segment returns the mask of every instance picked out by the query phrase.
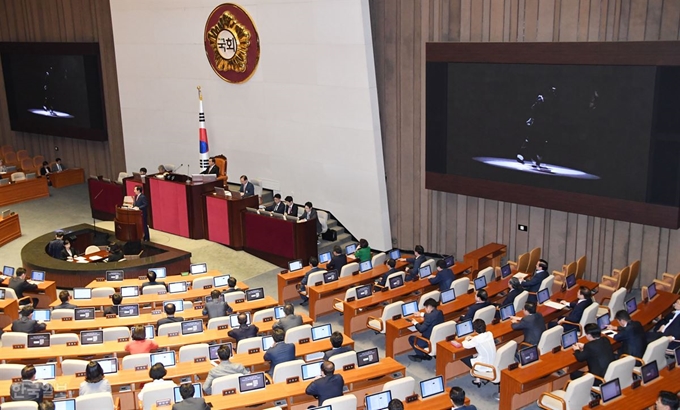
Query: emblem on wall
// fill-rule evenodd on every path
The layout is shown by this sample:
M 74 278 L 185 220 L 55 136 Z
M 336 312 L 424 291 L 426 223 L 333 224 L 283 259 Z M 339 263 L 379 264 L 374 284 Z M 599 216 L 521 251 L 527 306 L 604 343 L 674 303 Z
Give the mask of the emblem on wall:
M 253 75 L 259 61 L 260 52 L 259 37 L 255 26 L 251 18 L 245 10 L 239 6 L 231 3 L 225 3 L 215 8 L 211 13 L 206 23 L 204 31 L 204 46 L 209 63 L 217 75 L 224 80 L 231 83 L 241 83 L 246 81 Z

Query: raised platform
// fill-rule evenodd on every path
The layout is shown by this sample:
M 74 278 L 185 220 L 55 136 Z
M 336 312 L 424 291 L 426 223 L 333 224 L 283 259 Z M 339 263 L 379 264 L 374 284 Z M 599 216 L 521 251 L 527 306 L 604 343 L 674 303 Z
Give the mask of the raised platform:
M 169 275 L 188 271 L 191 260 L 192 253 L 151 242 L 142 242 L 143 251 L 142 256 L 138 259 L 107 263 L 102 262 L 92 263 L 78 263 L 64 261 L 50 257 L 46 252 L 46 248 L 50 241 L 54 239 L 54 233 L 50 232 L 36 238 L 23 247 L 21 252 L 22 264 L 28 271 L 34 270 L 45 271 L 47 280 L 55 281 L 59 288 L 85 287 L 89 283 L 99 277 L 104 277 L 107 270 L 123 270 L 126 279 L 136 278 L 147 273 L 148 268 L 165 266 Z M 82 252 L 95 242 L 95 231 L 93 226 L 88 224 L 81 224 L 62 229 L 70 239 L 74 237 L 73 246 L 78 252 Z M 111 241 L 115 238 L 114 232 L 97 228 L 96 235 L 100 236 L 104 233 L 108 234 Z

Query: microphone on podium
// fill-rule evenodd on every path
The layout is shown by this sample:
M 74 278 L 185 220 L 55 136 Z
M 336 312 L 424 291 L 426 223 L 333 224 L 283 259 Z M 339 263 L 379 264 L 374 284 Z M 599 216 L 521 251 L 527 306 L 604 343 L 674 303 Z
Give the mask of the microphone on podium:
M 184 166 L 183 162 L 177 169 L 172 172 L 174 173 L 178 173 L 178 171 Z

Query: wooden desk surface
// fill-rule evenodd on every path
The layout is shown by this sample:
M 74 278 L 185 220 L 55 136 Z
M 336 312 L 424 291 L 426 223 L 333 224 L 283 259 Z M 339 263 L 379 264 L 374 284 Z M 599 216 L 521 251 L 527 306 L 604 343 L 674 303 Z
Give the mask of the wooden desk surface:
M 38 178 L 11 183 L 8 185 L 0 186 L 0 207 L 3 207 L 7 205 L 44 197 L 49 197 L 49 193 L 47 179 L 39 176 Z
M 14 214 L 9 216 L 5 218 L 0 219 L 0 246 L 2 246 L 21 236 L 21 228 L 18 214 Z
M 507 253 L 507 246 L 502 244 L 494 243 L 490 243 L 479 248 L 464 255 L 464 262 L 471 265 L 473 273 L 474 273 L 488 266 L 499 266 L 501 257 Z
M 603 408 L 612 409 L 618 409 L 624 407 L 630 409 L 646 409 L 654 406 L 660 391 L 664 390 L 676 393 L 680 385 L 680 370 L 676 369 L 672 370 L 665 368 L 659 372 L 660 377 L 648 384 L 635 389 L 629 387 L 622 390 L 622 396 L 614 400 L 607 403 L 599 403 Z M 591 410 L 587 404 L 582 410 Z
M 143 283 L 147 282 L 146 276 L 144 279 L 135 278 L 131 279 L 125 279 L 121 281 L 101 281 L 93 280 L 85 287 L 91 288 L 112 287 L 116 289 L 126 286 L 136 286 L 141 288 Z M 179 282 L 183 281 L 193 283 L 193 281 L 200 278 L 221 276 L 225 274 L 220 271 L 212 269 L 203 274 L 182 276 L 178 271 L 177 274 L 168 275 L 164 278 L 160 278 L 156 280 L 167 282 L 165 283 Z M 242 290 L 246 290 L 250 287 L 242 281 L 237 281 L 237 287 Z
M 100 250 L 86 255 L 84 254 L 78 255 L 72 259 L 68 259 L 65 261 L 72 263 L 94 263 L 99 262 L 106 258 L 110 257 L 110 253 L 106 250 Z
M 72 185 L 84 183 L 85 180 L 84 171 L 82 168 L 69 168 L 62 171 L 55 172 L 51 172 L 49 175 L 50 180 L 54 188 L 60 188 Z
M 57 299 L 57 289 L 55 281 L 46 280 L 42 282 L 30 282 L 38 285 L 37 291 L 25 291 L 23 296 L 34 295 L 39 298 L 39 308 L 43 308 L 51 303 Z M 9 277 L 0 276 L 2 278 L 2 282 L 0 282 L 0 285 L 4 287 L 9 287 Z

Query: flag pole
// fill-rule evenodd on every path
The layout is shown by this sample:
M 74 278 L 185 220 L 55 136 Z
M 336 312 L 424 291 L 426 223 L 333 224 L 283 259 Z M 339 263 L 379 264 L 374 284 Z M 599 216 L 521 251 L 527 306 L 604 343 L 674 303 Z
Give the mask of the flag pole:
M 201 86 L 197 86 L 199 101 L 199 167 L 201 169 L 206 169 L 208 166 L 209 153 L 209 149 L 207 131 L 205 125 L 205 116 L 203 106 L 203 101 L 201 89 Z

